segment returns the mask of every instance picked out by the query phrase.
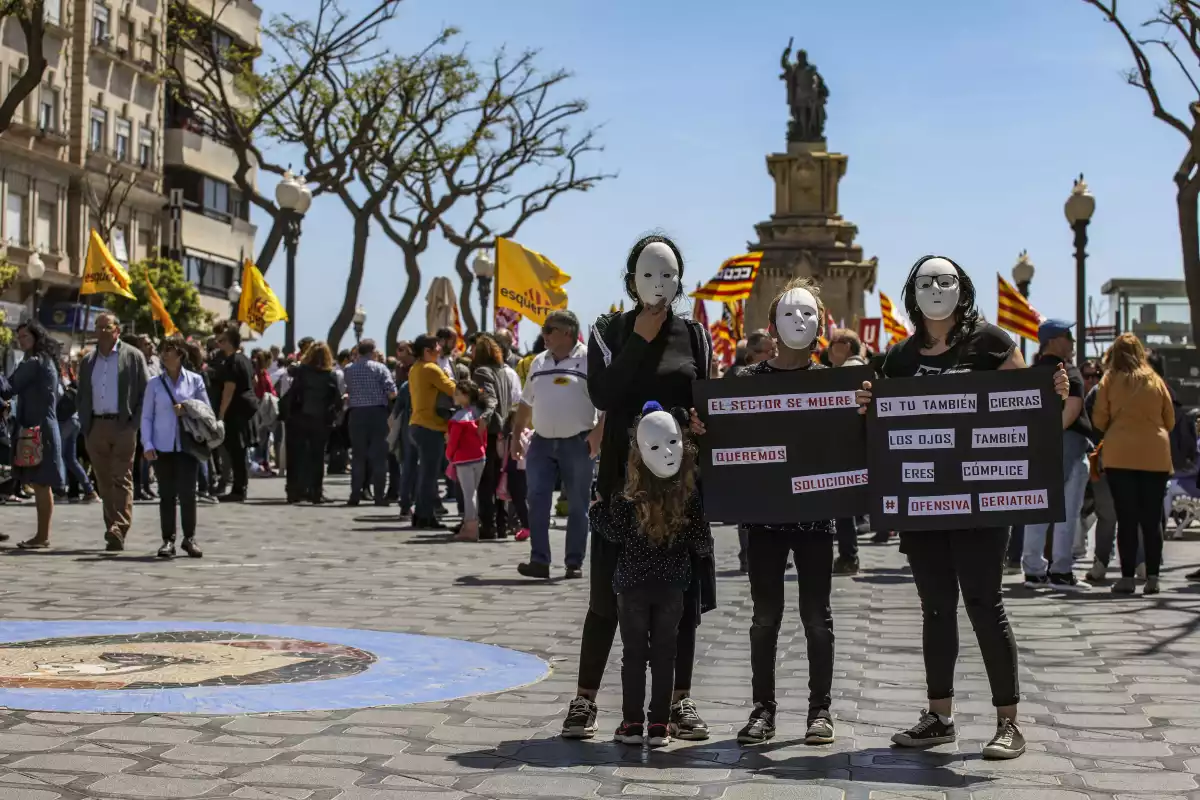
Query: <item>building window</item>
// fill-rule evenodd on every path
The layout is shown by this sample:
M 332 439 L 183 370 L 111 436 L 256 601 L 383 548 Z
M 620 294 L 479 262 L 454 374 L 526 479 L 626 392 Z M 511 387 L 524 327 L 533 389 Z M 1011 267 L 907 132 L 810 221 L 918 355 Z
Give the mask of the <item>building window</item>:
M 44 19 L 47 24 L 58 26 L 60 23 L 60 0 L 46 0 L 44 7 Z
M 11 70 L 9 76 L 9 93 L 11 94 L 21 78 L 21 73 L 16 70 Z M 25 118 L 25 104 L 22 102 L 17 105 L 13 115 L 13 121 L 23 122 Z
M 155 140 L 155 134 L 153 130 L 142 128 L 139 132 L 139 165 L 144 168 L 151 168 L 154 164 Z
M 57 213 L 57 204 L 52 201 L 40 200 L 38 206 L 38 214 L 35 235 L 35 244 L 38 250 L 45 252 L 58 252 L 56 223 Z
M 110 11 L 108 7 L 98 3 L 94 6 L 93 15 L 93 24 L 92 29 L 94 44 L 109 44 L 111 41 L 111 36 L 109 31 Z
M 5 212 L 5 230 L 4 235 L 7 240 L 23 246 L 28 244 L 28 237 L 25 226 L 25 218 L 26 196 L 10 189 L 7 195 L 7 202 Z
M 232 284 L 234 276 L 234 267 L 189 254 L 184 256 L 184 266 L 186 281 L 195 284 L 208 294 L 218 294 L 223 296 Z
M 115 126 L 115 157 L 120 161 L 125 162 L 130 160 L 131 129 L 132 130 L 130 121 L 123 119 L 117 119 Z
M 91 114 L 89 132 L 89 149 L 94 152 L 103 152 L 107 139 L 107 111 L 97 108 L 91 108 Z
M 59 131 L 59 90 L 48 86 L 43 86 L 39 106 L 39 114 L 38 123 L 41 130 L 46 131 Z
M 203 180 L 203 201 L 202 206 L 205 211 L 214 211 L 228 215 L 230 210 L 229 184 L 205 176 Z
M 213 28 L 211 38 L 212 45 L 215 52 L 219 57 L 223 58 L 234 43 L 233 38 L 227 33 L 217 28 Z
M 124 21 L 126 47 L 129 54 L 133 56 L 136 40 L 136 25 L 134 21 L 130 19 Z

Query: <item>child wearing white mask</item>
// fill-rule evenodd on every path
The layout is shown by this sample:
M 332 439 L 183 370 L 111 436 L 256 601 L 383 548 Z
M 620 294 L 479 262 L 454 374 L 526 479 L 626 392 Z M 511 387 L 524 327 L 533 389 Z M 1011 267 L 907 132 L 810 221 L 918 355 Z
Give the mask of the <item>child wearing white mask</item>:
M 622 672 L 623 720 L 613 740 L 631 745 L 661 747 L 671 742 L 669 728 L 678 632 L 684 612 L 685 593 L 692 580 L 693 562 L 696 557 L 712 556 L 713 543 L 697 484 L 697 447 L 685 431 L 689 419 L 686 411 L 665 412 L 659 403 L 650 401 L 634 425 L 624 490 L 594 504 L 588 514 L 593 531 L 621 548 L 612 583 L 617 598 L 619 626 L 623 645 Z M 650 662 L 651 688 L 647 732 L 645 702 L 646 664 Z

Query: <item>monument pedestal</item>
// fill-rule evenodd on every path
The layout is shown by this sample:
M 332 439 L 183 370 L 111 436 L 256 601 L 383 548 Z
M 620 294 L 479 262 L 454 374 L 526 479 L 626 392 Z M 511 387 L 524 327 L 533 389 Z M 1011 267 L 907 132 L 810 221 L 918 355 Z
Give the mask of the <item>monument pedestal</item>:
M 758 241 L 749 244 L 750 251 L 763 251 L 763 257 L 753 289 L 745 307 L 745 322 L 747 330 L 767 327 L 767 315 L 771 301 L 792 278 L 811 275 L 820 285 L 822 300 L 834 318 L 854 327 L 864 314 L 864 293 L 873 291 L 876 276 L 877 258 L 864 260 L 861 246 L 854 243 L 858 227 L 838 214 L 838 186 L 847 169 L 847 155 L 828 152 L 823 142 L 789 142 L 788 152 L 767 156 L 767 167 L 775 182 L 775 212 L 770 219 L 755 225 Z

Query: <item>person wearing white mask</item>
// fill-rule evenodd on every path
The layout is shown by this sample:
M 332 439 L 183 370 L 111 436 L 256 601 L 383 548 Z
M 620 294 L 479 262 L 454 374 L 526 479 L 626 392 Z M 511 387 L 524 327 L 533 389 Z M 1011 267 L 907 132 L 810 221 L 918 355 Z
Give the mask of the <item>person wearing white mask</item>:
M 998 717 L 995 736 L 981 751 L 985 759 L 1013 759 L 1025 753 L 1025 740 L 1016 721 L 1019 698 L 1017 648 L 1000 592 L 1009 528 L 979 528 L 970 530 L 908 531 L 900 533 L 901 551 L 907 555 L 923 611 L 923 645 L 929 707 L 914 727 L 894 735 L 891 741 L 902 747 L 927 747 L 956 741 L 953 716 L 954 673 L 958 655 L 958 604 L 960 591 L 981 651 Z M 917 260 L 904 285 L 903 300 L 916 332 L 889 349 L 879 370 L 883 378 L 1022 368 L 1026 366 L 1012 339 L 1003 330 L 981 319 L 975 305 L 975 289 L 969 276 L 949 258 L 929 255 Z M 1059 368 L 1054 379 L 1056 392 L 1065 399 L 1068 387 L 1067 373 Z M 862 414 L 871 400 L 871 384 L 867 381 L 858 395 Z
M 656 401 L 666 408 L 692 408 L 692 382 L 708 378 L 712 345 L 706 326 L 675 314 L 671 307 L 682 295 L 684 261 L 678 247 L 667 237 L 652 234 L 636 242 L 627 259 L 623 276 L 625 292 L 635 304 L 633 310 L 602 315 L 593 326 L 588 345 L 587 387 L 594 406 L 605 415 L 597 476 L 597 493 L 602 501 L 624 490 L 630 450 L 629 432 L 648 401 Z M 577 697 L 571 701 L 561 734 L 567 738 L 591 738 L 597 730 L 596 698 L 618 625 L 618 605 L 612 582 L 621 548 L 592 531 L 590 544 L 590 600 L 582 632 Z M 697 558 L 686 598 L 676 649 L 670 728 L 673 737 L 690 740 L 707 739 L 709 731 L 690 697 L 697 627 L 701 613 L 715 606 L 715 569 L 712 557 Z
M 610 588 L 616 596 L 623 647 L 622 671 L 623 719 L 614 736 L 615 741 L 640 746 L 644 740 L 653 748 L 669 744 L 672 733 L 670 721 L 678 636 L 696 557 L 711 557 L 713 544 L 698 488 L 697 447 L 680 425 L 688 425 L 688 412 L 681 408 L 670 414 L 652 400 L 635 423 L 624 489 L 592 505 L 588 516 L 594 531 L 620 549 Z M 646 663 L 652 672 L 648 721 L 645 707 Z

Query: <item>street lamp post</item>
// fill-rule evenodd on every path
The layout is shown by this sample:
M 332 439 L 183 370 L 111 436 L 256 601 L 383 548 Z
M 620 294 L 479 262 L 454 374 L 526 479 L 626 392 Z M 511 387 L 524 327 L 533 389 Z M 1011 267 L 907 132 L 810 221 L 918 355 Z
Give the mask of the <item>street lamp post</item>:
M 237 320 L 239 303 L 243 289 L 236 278 L 227 291 L 227 298 L 231 305 L 231 320 Z
M 38 317 L 42 293 L 42 279 L 45 273 L 45 266 L 39 254 L 35 249 L 29 256 L 26 267 L 26 272 L 34 287 L 32 316 L 35 321 Z
M 298 179 L 288 170 L 276 187 L 276 199 L 284 218 L 284 236 L 287 260 L 286 267 L 286 281 L 285 308 L 286 312 L 284 352 L 290 354 L 295 351 L 295 294 L 296 290 L 295 269 L 296 252 L 301 232 L 301 222 L 312 201 L 312 194 L 305 184 L 303 177 Z
M 1018 259 L 1012 270 L 1012 276 L 1016 287 L 1020 294 L 1028 300 L 1030 292 L 1030 285 L 1035 273 L 1035 268 L 1025 249 L 1019 255 Z M 1026 342 L 1024 337 L 1020 337 L 1020 351 L 1023 359 L 1025 358 Z
M 487 331 L 487 323 L 490 288 L 495 274 L 495 263 L 486 251 L 480 251 L 473 261 L 473 268 L 477 282 L 480 301 L 480 331 Z
M 1065 214 L 1075 234 L 1074 238 L 1076 267 L 1076 365 L 1080 365 L 1084 362 L 1086 353 L 1086 259 L 1087 231 L 1090 220 L 1095 209 L 1095 198 L 1089 191 L 1081 172 L 1079 179 L 1075 181 L 1070 195 L 1065 205 Z
M 357 343 L 362 341 L 364 328 L 367 316 L 366 312 L 362 305 L 358 305 L 353 316 L 353 325 Z

